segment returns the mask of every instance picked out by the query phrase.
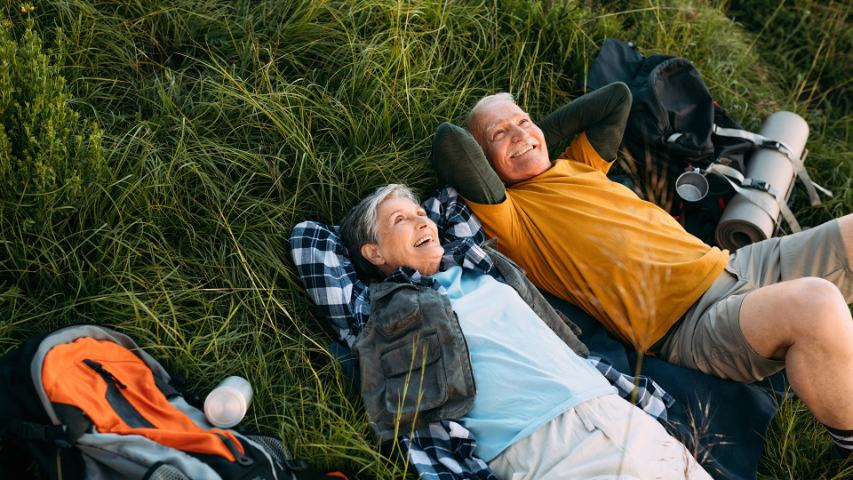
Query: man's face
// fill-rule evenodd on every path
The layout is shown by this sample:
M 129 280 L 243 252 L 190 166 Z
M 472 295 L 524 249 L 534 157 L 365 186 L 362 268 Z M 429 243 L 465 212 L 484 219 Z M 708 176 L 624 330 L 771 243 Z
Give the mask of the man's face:
M 438 271 L 444 249 L 440 244 L 436 225 L 428 218 L 424 209 L 406 197 L 391 197 L 386 199 L 379 205 L 377 218 L 378 226 L 378 243 L 363 245 L 361 251 L 363 257 L 378 267 L 386 276 L 401 266 L 410 266 L 424 275 L 432 275 Z
M 548 169 L 551 165 L 543 132 L 532 122 L 529 115 L 512 102 L 507 100 L 498 100 L 481 107 L 474 117 L 472 128 L 474 136 L 483 149 L 487 159 L 504 183 L 509 185 L 535 177 Z

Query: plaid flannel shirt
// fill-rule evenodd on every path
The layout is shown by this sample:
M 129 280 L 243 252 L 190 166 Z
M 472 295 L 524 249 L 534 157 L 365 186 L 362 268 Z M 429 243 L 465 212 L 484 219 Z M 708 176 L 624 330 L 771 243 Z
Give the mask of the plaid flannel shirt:
M 351 348 L 368 320 L 369 310 L 368 286 L 358 278 L 344 246 L 338 236 L 337 227 L 306 221 L 295 226 L 290 236 L 291 254 L 299 275 L 307 291 L 342 341 Z M 418 471 L 419 478 L 427 480 L 480 479 L 496 480 L 485 461 L 474 455 L 476 441 L 470 431 L 456 421 L 446 420 L 432 423 L 398 439 L 410 463 Z M 440 265 L 442 270 L 456 264 L 501 278 L 490 257 L 480 246 L 485 240 L 485 235 L 478 221 L 453 188 L 447 187 L 421 203 L 428 215 L 437 225 L 445 253 Z M 660 420 L 666 420 L 667 409 L 675 400 L 658 385 L 646 377 L 632 377 L 617 371 L 600 357 L 590 355 L 587 359 L 617 390 L 620 395 L 631 400 L 647 413 Z M 408 267 L 401 267 L 390 275 L 386 281 L 417 283 L 441 290 L 437 282 Z

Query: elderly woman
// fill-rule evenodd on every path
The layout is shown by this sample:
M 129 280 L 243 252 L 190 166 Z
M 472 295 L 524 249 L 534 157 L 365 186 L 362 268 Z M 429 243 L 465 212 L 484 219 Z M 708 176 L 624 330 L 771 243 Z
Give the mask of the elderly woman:
M 362 363 L 362 392 L 370 421 L 379 433 L 408 416 L 445 416 L 459 420 L 479 440 L 476 452 L 501 479 L 629 478 L 704 479 L 710 478 L 686 450 L 651 417 L 615 394 L 613 386 L 582 357 L 587 351 L 564 321 L 529 283 L 515 265 L 494 250 L 474 245 L 452 247 L 468 250 L 447 252 L 440 242 L 438 229 L 409 189 L 400 185 L 387 185 L 363 200 L 346 215 L 339 232 L 361 275 L 383 280 L 370 285 L 370 319 L 355 345 Z M 397 399 L 389 398 L 388 389 L 396 392 Z

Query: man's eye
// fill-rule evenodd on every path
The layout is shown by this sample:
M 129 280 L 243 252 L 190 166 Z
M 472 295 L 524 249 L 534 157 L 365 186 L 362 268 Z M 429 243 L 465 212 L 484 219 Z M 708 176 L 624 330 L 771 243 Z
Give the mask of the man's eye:
M 395 224 L 399 223 L 405 218 L 401 215 L 399 215 L 395 217 L 393 221 L 394 223 Z
M 499 139 L 503 137 L 505 132 L 503 130 L 499 130 L 494 133 L 493 138 L 495 140 Z
M 527 126 L 531 123 L 529 119 L 522 119 L 519 123 L 519 125 L 523 126 Z

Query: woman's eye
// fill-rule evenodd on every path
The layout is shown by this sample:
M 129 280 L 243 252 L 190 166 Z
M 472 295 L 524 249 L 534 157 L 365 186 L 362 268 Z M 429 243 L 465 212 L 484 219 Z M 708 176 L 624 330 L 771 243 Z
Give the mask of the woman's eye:
M 502 138 L 505 132 L 502 130 L 498 130 L 500 131 L 495 132 L 493 138 L 495 140 Z
M 404 218 L 403 216 L 399 215 L 394 218 L 394 224 L 400 223 Z

